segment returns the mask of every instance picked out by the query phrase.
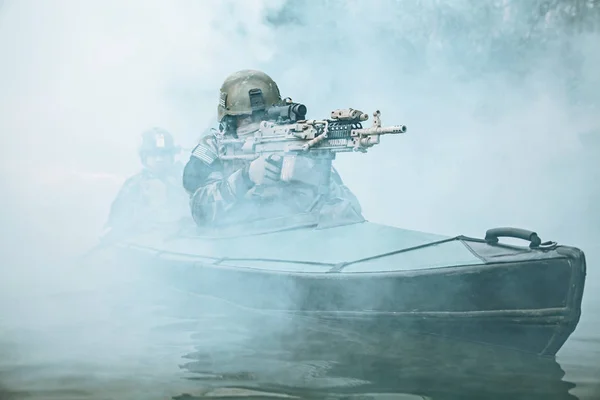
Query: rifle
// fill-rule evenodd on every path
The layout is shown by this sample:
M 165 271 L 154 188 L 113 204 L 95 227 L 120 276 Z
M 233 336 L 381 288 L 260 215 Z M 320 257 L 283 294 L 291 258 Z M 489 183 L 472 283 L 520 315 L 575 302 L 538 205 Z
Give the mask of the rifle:
M 234 138 L 219 135 L 217 141 L 219 145 L 219 159 L 224 160 L 244 160 L 251 161 L 263 155 L 277 154 L 283 156 L 284 160 L 290 156 L 304 155 L 313 158 L 320 164 L 323 175 L 322 195 L 328 190 L 332 162 L 337 153 L 348 152 L 359 152 L 366 153 L 369 148 L 380 143 L 380 136 L 388 134 L 400 134 L 405 133 L 407 129 L 405 125 L 382 127 L 379 109 L 373 113 L 373 122 L 371 127 L 365 128 L 361 124 L 370 117 L 361 111 L 353 108 L 332 110 L 330 119 L 317 120 L 313 119 L 306 119 L 306 105 L 288 101 L 282 105 L 276 105 L 266 110 L 265 115 L 265 120 L 261 121 L 259 129 L 247 138 Z
M 282 106 L 276 106 L 269 108 L 266 112 L 266 120 L 261 122 L 258 130 L 251 136 L 243 139 L 222 137 L 218 140 L 222 147 L 222 151 L 218 158 L 225 160 L 253 160 L 262 155 L 273 154 L 304 154 L 308 153 L 312 156 L 324 156 L 344 152 L 361 152 L 366 153 L 368 148 L 380 143 L 380 136 L 387 134 L 398 134 L 405 133 L 407 129 L 405 125 L 381 127 L 380 110 L 374 111 L 372 128 L 363 128 L 362 123 L 369 118 L 367 114 L 353 108 L 333 110 L 331 114 L 331 119 L 317 120 L 305 120 L 306 107 L 298 103 L 289 103 Z

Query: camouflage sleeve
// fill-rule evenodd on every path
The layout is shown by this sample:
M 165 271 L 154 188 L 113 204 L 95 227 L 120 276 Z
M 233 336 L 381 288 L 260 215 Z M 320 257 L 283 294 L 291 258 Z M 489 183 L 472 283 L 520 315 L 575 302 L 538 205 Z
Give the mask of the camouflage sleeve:
M 210 225 L 224 218 L 229 211 L 243 198 L 253 185 L 243 167 L 227 176 L 221 163 L 217 158 L 218 150 L 213 136 L 205 136 L 192 152 L 189 164 L 194 163 L 195 167 L 190 166 L 188 173 L 189 181 L 195 181 L 186 185 L 186 190 L 194 189 L 190 199 L 191 213 L 196 223 L 200 226 Z M 192 171 L 199 172 L 195 176 Z
M 198 188 L 203 185 L 214 167 L 206 164 L 206 163 L 197 157 L 191 156 L 189 161 L 186 164 L 183 170 L 182 180 L 183 186 L 188 195 L 192 196 Z
M 182 179 L 183 186 L 187 193 L 191 196 L 205 183 L 208 177 L 214 169 L 219 169 L 221 166 L 218 157 L 218 151 L 213 135 L 204 135 L 191 153 L 190 158 L 184 168 Z
M 126 180 L 111 205 L 108 217 L 104 227 L 109 228 L 115 228 L 127 225 L 134 217 L 136 213 L 136 208 L 144 198 L 139 188 L 140 175 L 138 174 Z
M 336 169 L 332 167 L 331 179 L 333 194 L 336 197 L 346 200 L 351 204 L 353 209 L 359 214 L 363 213 L 362 212 L 362 208 L 358 199 L 354 194 L 343 182 L 339 174 Z

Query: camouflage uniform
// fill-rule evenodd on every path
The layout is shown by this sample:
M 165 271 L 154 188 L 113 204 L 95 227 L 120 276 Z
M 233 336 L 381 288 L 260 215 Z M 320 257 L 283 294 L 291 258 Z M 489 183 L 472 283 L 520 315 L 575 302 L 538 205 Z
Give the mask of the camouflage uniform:
M 181 189 L 182 166 L 171 159 L 165 163 L 163 168 L 157 170 L 147 163 L 147 156 L 158 155 L 172 157 L 179 149 L 174 146 L 172 136 L 167 132 L 157 128 L 144 132 L 140 152 L 140 156 L 144 167 L 142 171 L 126 180 L 112 204 L 105 228 L 122 231 L 138 231 L 157 223 L 176 221 L 189 215 L 186 192 Z
M 276 217 L 299 213 L 308 212 L 318 199 L 318 185 L 296 181 L 287 183 L 282 182 L 269 186 L 257 186 L 246 176 L 249 162 L 239 160 L 223 162 L 217 158 L 218 150 L 215 135 L 205 135 L 194 149 L 184 171 L 184 186 L 191 197 L 190 204 L 192 215 L 197 224 L 201 226 L 228 224 L 234 222 Z M 361 215 L 361 207 L 355 195 L 344 185 L 340 176 L 333 167 L 330 183 L 329 203 L 338 203 L 337 207 L 350 207 L 356 214 Z M 308 160 L 304 168 L 310 173 L 312 160 Z
M 263 94 L 263 106 L 268 107 L 282 100 L 277 85 L 263 72 L 246 70 L 235 73 L 226 80 L 221 89 L 221 100 L 218 110 L 221 131 L 204 135 L 194 149 L 183 173 L 183 184 L 190 197 L 190 206 L 192 215 L 198 226 L 206 227 L 298 214 L 320 209 L 324 204 L 319 196 L 319 185 L 315 181 L 315 163 L 311 158 L 298 157 L 296 168 L 297 179 L 287 182 L 277 182 L 271 185 L 255 185 L 248 175 L 250 162 L 241 160 L 220 161 L 217 135 L 236 135 L 236 117 L 251 114 L 249 95 L 256 88 L 261 89 Z M 352 213 L 361 218 L 361 208 L 357 199 L 343 183 L 338 173 L 332 168 L 327 205 L 336 204 L 336 213 L 343 209 Z

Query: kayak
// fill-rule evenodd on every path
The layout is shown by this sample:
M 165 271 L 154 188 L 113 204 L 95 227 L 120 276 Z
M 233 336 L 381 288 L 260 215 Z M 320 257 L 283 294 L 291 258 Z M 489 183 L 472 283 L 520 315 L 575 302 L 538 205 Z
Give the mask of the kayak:
M 362 329 L 366 332 L 404 330 L 505 347 L 541 355 L 554 356 L 575 329 L 579 321 L 586 273 L 586 256 L 579 248 L 542 241 L 535 232 L 514 228 L 497 228 L 488 230 L 484 238 L 452 237 L 404 229 L 365 221 L 336 224 L 320 223 L 309 215 L 290 222 L 248 225 L 243 228 L 202 231 L 191 222 L 170 229 L 156 228 L 121 239 L 113 244 L 120 256 L 143 267 L 166 283 L 195 294 L 214 297 L 247 310 L 275 316 L 294 316 L 320 319 Z M 524 240 L 518 244 L 506 243 L 504 238 Z

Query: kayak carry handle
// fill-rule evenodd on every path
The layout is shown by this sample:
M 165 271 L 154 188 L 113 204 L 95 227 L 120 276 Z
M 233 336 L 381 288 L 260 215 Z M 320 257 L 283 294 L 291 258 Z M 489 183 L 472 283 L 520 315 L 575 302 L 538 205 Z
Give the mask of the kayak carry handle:
M 518 228 L 506 227 L 501 227 L 497 228 L 493 228 L 486 231 L 485 241 L 489 243 L 498 243 L 498 237 L 507 237 L 520 239 L 530 241 L 529 248 L 536 248 L 540 246 L 542 242 L 537 233 L 527 230 Z

